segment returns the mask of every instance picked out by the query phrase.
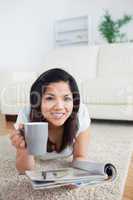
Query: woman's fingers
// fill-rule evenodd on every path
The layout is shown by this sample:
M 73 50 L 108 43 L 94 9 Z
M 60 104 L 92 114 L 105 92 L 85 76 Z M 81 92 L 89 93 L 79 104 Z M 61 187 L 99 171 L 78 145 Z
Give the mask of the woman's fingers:
M 15 138 L 13 137 L 20 134 L 20 131 L 18 130 L 13 130 L 15 131 L 11 132 L 10 136 L 9 136 L 12 141 L 12 138 Z
M 11 138 L 12 145 L 13 144 L 15 144 L 17 142 L 18 138 L 18 136 L 17 135 L 13 135 Z
M 24 127 L 24 125 L 23 124 L 19 124 L 18 127 L 18 129 L 16 129 L 11 133 L 10 138 L 12 145 L 16 147 L 17 148 L 26 148 L 26 144 L 24 138 L 23 134 L 22 136 L 22 131 Z
M 15 135 L 12 139 L 13 140 L 11 140 L 13 145 L 17 147 L 19 147 L 20 144 L 23 140 L 21 136 L 19 136 Z
M 12 145 L 13 145 L 17 148 L 25 148 L 25 143 L 24 138 L 20 135 L 20 131 L 19 130 L 15 130 L 10 136 L 11 141 Z
M 23 129 L 24 127 L 24 125 L 23 124 L 19 124 L 18 127 L 18 129 Z
M 20 147 L 23 148 L 25 147 L 25 143 L 24 140 L 20 143 Z

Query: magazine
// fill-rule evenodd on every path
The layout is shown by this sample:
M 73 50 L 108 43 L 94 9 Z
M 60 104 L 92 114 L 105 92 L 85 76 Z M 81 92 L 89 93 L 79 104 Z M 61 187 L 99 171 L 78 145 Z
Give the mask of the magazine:
M 88 185 L 100 184 L 106 181 L 113 181 L 115 178 L 117 173 L 116 172 L 116 168 L 111 164 L 106 163 L 108 164 L 97 163 L 86 161 L 79 161 L 75 160 L 70 167 L 54 169 L 53 170 L 39 171 L 26 171 L 26 174 L 30 180 L 30 181 L 32 185 L 33 189 L 45 189 L 52 188 L 69 185 L 73 185 L 76 187 L 82 187 Z

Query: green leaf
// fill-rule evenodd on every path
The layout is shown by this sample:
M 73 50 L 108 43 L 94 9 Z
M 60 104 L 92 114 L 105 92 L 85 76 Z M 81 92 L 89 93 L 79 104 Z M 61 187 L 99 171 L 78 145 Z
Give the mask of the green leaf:
M 104 39 L 105 39 L 110 43 L 111 43 L 123 40 L 124 37 L 126 37 L 126 34 L 120 32 L 120 28 L 130 22 L 133 18 L 133 16 L 128 15 L 124 15 L 123 18 L 119 19 L 115 21 L 112 18 L 109 12 L 106 9 L 104 16 L 102 18 L 101 22 L 98 27 L 99 32 L 100 32 Z

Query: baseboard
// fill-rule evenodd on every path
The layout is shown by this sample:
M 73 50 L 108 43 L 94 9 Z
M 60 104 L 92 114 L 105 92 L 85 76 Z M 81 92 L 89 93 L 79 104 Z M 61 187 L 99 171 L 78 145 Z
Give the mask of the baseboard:
M 91 118 L 91 122 L 102 123 L 116 124 L 123 124 L 128 125 L 126 124 L 130 125 L 133 125 L 133 119 L 132 121 L 130 120 L 125 120 L 111 119 L 101 119 Z

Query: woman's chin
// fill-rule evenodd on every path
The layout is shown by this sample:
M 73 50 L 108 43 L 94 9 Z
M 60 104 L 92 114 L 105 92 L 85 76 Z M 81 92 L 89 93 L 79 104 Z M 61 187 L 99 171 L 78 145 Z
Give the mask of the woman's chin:
M 54 121 L 50 121 L 50 124 L 57 127 L 64 125 L 65 121 L 63 120 L 52 120 Z

